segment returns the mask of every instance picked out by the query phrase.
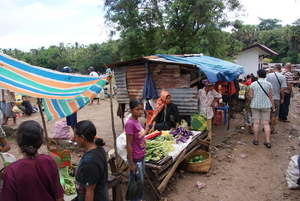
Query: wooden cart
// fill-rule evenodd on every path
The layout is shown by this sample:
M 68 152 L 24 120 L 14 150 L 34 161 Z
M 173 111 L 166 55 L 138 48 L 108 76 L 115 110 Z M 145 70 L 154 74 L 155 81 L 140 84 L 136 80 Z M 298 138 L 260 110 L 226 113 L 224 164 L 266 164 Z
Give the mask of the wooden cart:
M 198 149 L 201 145 L 200 141 L 203 141 L 203 139 L 207 138 L 207 131 L 200 133 L 200 135 L 194 136 L 194 138 L 187 146 L 187 147 L 182 150 L 177 157 L 173 160 L 172 157 L 168 156 L 162 159 L 155 164 L 151 163 L 145 163 L 145 171 L 146 179 L 148 179 L 151 185 L 155 191 L 157 196 L 161 196 L 160 195 L 164 190 L 170 179 L 180 164 L 182 164 L 181 168 L 183 169 L 185 168 L 185 164 L 186 163 L 182 163 L 185 159 L 188 155 Z M 203 146 L 205 150 L 208 147 Z

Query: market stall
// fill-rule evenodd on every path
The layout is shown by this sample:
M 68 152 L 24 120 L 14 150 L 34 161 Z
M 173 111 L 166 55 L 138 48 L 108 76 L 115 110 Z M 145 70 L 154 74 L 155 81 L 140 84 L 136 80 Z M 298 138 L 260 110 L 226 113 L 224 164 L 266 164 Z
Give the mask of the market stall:
M 185 163 L 186 157 L 198 149 L 205 149 L 208 147 L 202 146 L 201 141 L 207 137 L 207 131 L 186 131 L 190 133 L 186 140 L 178 141 L 179 138 L 174 138 L 171 131 L 163 131 L 156 135 L 157 130 L 152 137 L 148 137 L 153 134 L 146 136 L 147 147 L 145 159 L 145 178 L 150 184 L 158 197 L 163 192 L 169 181 L 172 176 L 178 167 L 181 169 L 185 169 Z M 126 144 L 126 136 L 123 132 L 117 139 L 117 145 L 119 156 L 124 160 L 122 161 L 127 161 Z M 111 166 L 115 166 L 115 164 L 111 162 Z M 154 153 L 151 157 L 152 149 Z M 160 151 L 161 147 L 163 150 Z M 168 153 L 163 153 L 165 151 Z

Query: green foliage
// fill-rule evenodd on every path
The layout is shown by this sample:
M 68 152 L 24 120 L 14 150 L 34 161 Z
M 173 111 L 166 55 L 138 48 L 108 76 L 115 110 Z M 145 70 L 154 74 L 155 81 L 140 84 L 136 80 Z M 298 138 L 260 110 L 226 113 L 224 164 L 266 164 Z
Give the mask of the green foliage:
M 95 43 L 88 46 L 82 45 L 76 42 L 74 45 L 61 43 L 57 46 L 53 45 L 46 49 L 43 47 L 36 49 L 32 49 L 28 52 L 23 52 L 19 50 L 15 49 L 3 49 L 2 52 L 13 57 L 17 59 L 22 60 L 32 65 L 43 67 L 50 69 L 59 71 L 65 66 L 69 66 L 72 70 L 72 72 L 87 73 L 87 69 L 91 66 L 95 67 L 95 71 L 105 72 L 105 68 L 101 68 L 102 65 L 116 62 L 120 61 L 120 54 L 118 50 L 118 42 L 111 40 L 101 44 Z
M 121 41 L 119 45 L 119 49 L 122 56 L 122 60 L 132 59 L 137 57 L 159 53 L 172 54 L 203 53 L 222 58 L 227 55 L 226 50 L 228 46 L 225 42 L 229 42 L 225 39 L 219 37 L 225 35 L 221 29 L 227 27 L 230 23 L 227 19 L 225 11 L 234 11 L 240 8 L 240 4 L 238 0 L 199 0 L 201 1 L 189 0 L 162 1 L 152 0 L 142 0 L 138 1 L 130 0 L 105 0 L 106 16 L 107 24 L 114 25 L 112 32 L 120 31 Z
M 282 22 L 281 20 L 275 19 L 267 19 L 259 18 L 260 22 L 261 21 L 258 25 L 258 28 L 262 31 L 267 30 L 271 30 L 282 27 L 283 26 L 277 23 Z

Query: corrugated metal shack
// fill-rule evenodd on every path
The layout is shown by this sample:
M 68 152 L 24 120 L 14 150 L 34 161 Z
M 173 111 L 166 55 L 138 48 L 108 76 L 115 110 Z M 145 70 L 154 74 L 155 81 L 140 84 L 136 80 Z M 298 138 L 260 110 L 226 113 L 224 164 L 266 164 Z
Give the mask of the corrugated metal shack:
M 153 82 L 158 95 L 158 97 L 163 88 L 170 92 L 172 98 L 172 102 L 177 105 L 180 115 L 192 115 L 198 108 L 197 89 L 191 88 L 190 86 L 200 81 L 205 75 L 199 71 L 198 66 L 182 63 L 178 63 L 167 60 L 158 56 L 149 56 L 135 59 L 106 65 L 114 71 L 117 88 L 116 100 L 117 100 L 119 104 L 127 104 L 132 98 L 143 98 L 142 96 L 147 72 L 145 63 L 149 61 L 150 67 L 150 71 Z

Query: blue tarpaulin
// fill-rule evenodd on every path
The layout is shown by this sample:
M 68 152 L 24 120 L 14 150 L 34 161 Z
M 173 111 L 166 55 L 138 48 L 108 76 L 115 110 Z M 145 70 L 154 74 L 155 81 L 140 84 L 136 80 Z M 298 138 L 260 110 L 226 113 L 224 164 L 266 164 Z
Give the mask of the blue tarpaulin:
M 244 73 L 244 69 L 242 66 L 226 61 L 212 57 L 207 56 L 203 55 L 191 56 L 183 56 L 163 55 L 159 54 L 158 56 L 177 63 L 183 63 L 192 65 L 196 65 L 206 76 L 209 80 L 209 81 L 215 83 L 213 82 L 221 81 L 230 82 L 232 81 L 239 76 L 239 75 Z
M 147 71 L 146 78 L 143 90 L 143 98 L 147 100 L 150 99 L 157 99 L 158 97 L 158 96 L 155 89 L 153 81 L 151 76 L 150 69 L 149 61 L 145 63 Z

